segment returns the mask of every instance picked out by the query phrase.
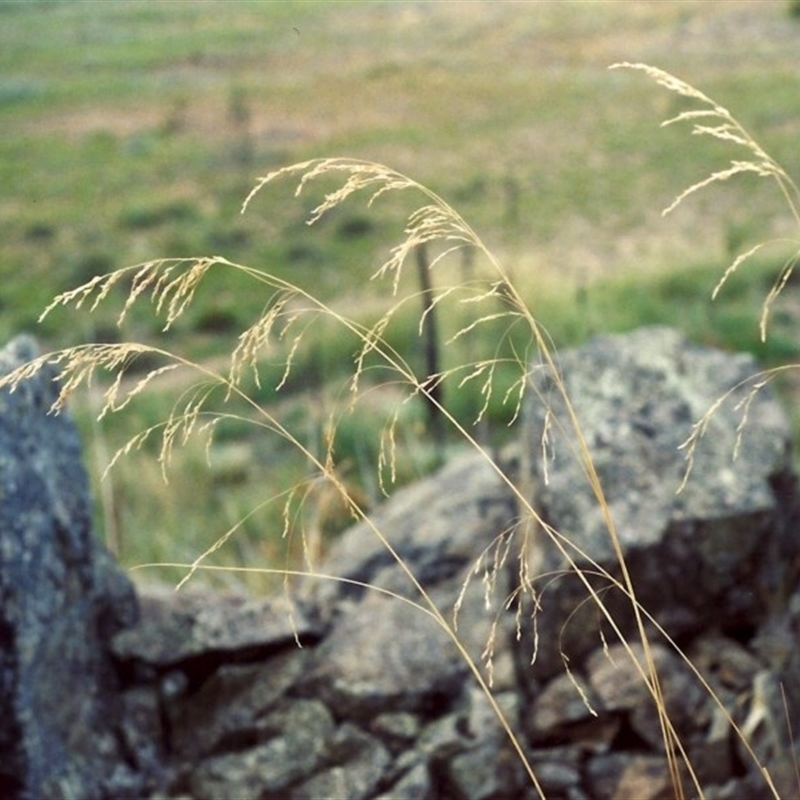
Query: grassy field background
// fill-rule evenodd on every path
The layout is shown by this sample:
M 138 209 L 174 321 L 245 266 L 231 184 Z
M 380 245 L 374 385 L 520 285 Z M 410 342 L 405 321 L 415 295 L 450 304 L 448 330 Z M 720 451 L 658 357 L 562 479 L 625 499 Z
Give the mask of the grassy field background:
M 772 184 L 745 179 L 694 197 L 665 219 L 660 213 L 682 189 L 741 154 L 658 124 L 682 106 L 639 74 L 606 69 L 616 61 L 645 61 L 686 79 L 729 108 L 792 175 L 800 174 L 797 144 L 800 127 L 800 25 L 784 0 L 571 2 L 226 2 L 133 0 L 34 2 L 0 2 L 0 340 L 26 329 L 37 334 L 46 348 L 124 337 L 153 343 L 161 325 L 138 313 L 121 333 L 113 327 L 119 304 L 93 314 L 56 313 L 39 326 L 35 320 L 54 294 L 107 271 L 157 257 L 219 255 L 289 278 L 337 307 L 368 320 L 390 301 L 386 289 L 367 280 L 401 236 L 407 205 L 401 200 L 382 201 L 369 210 L 357 201 L 309 229 L 304 221 L 319 194 L 292 198 L 293 185 L 273 185 L 241 216 L 240 204 L 258 177 L 290 162 L 320 156 L 348 156 L 381 161 L 429 186 L 451 202 L 501 258 L 559 348 L 593 335 L 661 321 L 682 328 L 696 341 L 752 351 L 768 366 L 796 357 L 798 310 L 793 287 L 776 311 L 774 332 L 765 346 L 758 343 L 759 304 L 781 263 L 778 256 L 750 264 L 712 306 L 709 293 L 732 256 L 763 238 L 795 233 Z M 148 448 L 96 484 L 99 531 L 127 564 L 191 559 L 255 505 L 301 481 L 305 468 L 290 451 L 242 426 L 224 431 L 207 470 L 201 442 L 182 453 L 166 487 Z M 355 343 L 323 326 L 302 353 L 291 385 L 279 395 L 264 390 L 258 399 L 276 406 L 308 441 L 320 447 Z M 266 299 L 238 279 L 218 274 L 200 294 L 190 314 L 165 339 L 165 347 L 211 363 L 230 351 L 238 331 L 261 312 Z M 165 389 L 145 399 L 122 418 L 94 423 L 91 397 L 75 400 L 95 478 L 125 438 L 168 412 L 175 396 Z M 369 465 L 392 394 L 385 390 L 370 411 L 341 421 L 337 450 L 352 490 L 375 502 L 378 492 Z M 219 557 L 223 563 L 267 564 L 285 556 L 279 503 L 252 517 Z M 412 480 L 436 463 L 423 433 L 424 411 L 409 404 L 403 419 L 400 480 Z M 331 499 L 312 489 L 304 514 L 326 535 L 345 523 Z M 421 358 L 413 318 L 399 320 L 393 341 L 412 360 Z M 466 421 L 478 400 L 466 390 L 448 399 Z M 508 409 L 495 408 L 491 417 L 501 438 Z M 448 280 L 457 280 L 462 265 L 454 261 Z

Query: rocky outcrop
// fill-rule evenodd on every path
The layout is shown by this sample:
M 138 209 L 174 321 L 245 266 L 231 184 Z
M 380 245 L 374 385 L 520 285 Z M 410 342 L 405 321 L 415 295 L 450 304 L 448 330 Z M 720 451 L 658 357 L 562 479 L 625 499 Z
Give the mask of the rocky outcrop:
M 559 367 L 612 516 L 619 544 L 640 604 L 679 642 L 713 626 L 735 637 L 747 636 L 785 596 L 797 568 L 798 495 L 791 457 L 791 434 L 788 420 L 770 390 L 751 393 L 758 367 L 751 356 L 692 346 L 675 330 L 651 327 L 623 336 L 601 336 L 579 349 L 563 353 Z M 631 604 L 621 591 L 612 587 L 611 579 L 621 580 L 620 568 L 601 509 L 578 455 L 581 444 L 567 425 L 565 403 L 545 371 L 535 371 L 526 414 L 526 449 L 530 454 L 546 454 L 532 460 L 533 503 L 545 521 L 570 541 L 566 547 L 585 574 L 605 571 L 610 578 L 591 578 L 623 632 L 632 631 Z M 537 618 L 540 647 L 533 673 L 545 679 L 563 669 L 562 653 L 573 661 L 598 645 L 598 633 L 608 627 L 599 623 L 592 603 L 564 622 L 588 592 L 572 569 L 563 579 L 549 582 Z M 531 568 L 536 575 L 555 575 L 566 568 L 566 559 L 547 536 L 539 536 Z M 687 467 L 685 443 L 699 420 L 720 400 L 693 452 L 693 466 L 686 486 L 679 492 Z
M 115 791 L 140 790 L 139 778 L 129 769 L 112 721 L 121 716 L 119 681 L 109 650 L 110 638 L 122 628 L 135 622 L 137 610 L 133 586 L 93 539 L 91 509 L 78 432 L 67 414 L 52 415 L 48 412 L 57 395 L 51 371 L 45 370 L 13 391 L 0 393 L 0 797 L 13 798 L 79 797 L 86 800 L 104 797 Z M 19 337 L 0 352 L 0 374 L 4 375 L 38 355 L 32 340 Z
M 353 527 L 334 542 L 320 571 L 344 580 L 307 579 L 287 597 L 247 598 L 194 589 L 141 592 L 139 621 L 124 628 L 118 611 L 113 638 L 98 640 L 99 659 L 114 668 L 91 680 L 116 689 L 97 730 L 107 731 L 108 764 L 98 772 L 97 796 L 126 796 L 118 768 L 128 776 L 128 796 L 170 798 L 523 798 L 538 794 L 477 676 L 492 684 L 491 695 L 527 756 L 542 792 L 551 799 L 658 798 L 674 796 L 658 715 L 641 674 L 647 657 L 631 626 L 630 603 L 606 587 L 618 567 L 607 534 L 585 492 L 586 476 L 569 470 L 569 437 L 555 425 L 546 432 L 556 458 L 537 462 L 545 420 L 533 405 L 527 409 L 527 438 L 493 463 L 477 452 L 455 458 L 434 476 L 400 491 L 371 517 L 444 615 L 439 621 L 366 522 Z M 678 447 L 709 403 L 756 369 L 750 359 L 691 347 L 673 332 L 658 330 L 596 340 L 584 349 L 563 354 L 560 363 L 609 500 L 637 594 L 690 660 L 691 667 L 669 640 L 653 631 L 649 655 L 658 671 L 664 706 L 695 770 L 678 772 L 690 797 L 696 780 L 709 798 L 796 796 L 793 743 L 785 721 L 800 719 L 800 601 L 796 571 L 800 550 L 788 426 L 774 398 L 767 391 L 752 398 L 739 460 L 731 461 L 733 406 L 720 407 L 715 435 L 698 446 L 693 482 L 684 494 L 675 495 L 684 465 Z M 511 486 L 522 486 L 546 522 L 581 546 L 572 568 L 539 532 L 525 526 Z M 574 569 L 585 569 L 630 644 L 624 645 L 600 616 Z M 537 375 L 531 389 L 550 399 L 552 419 L 560 415 L 557 394 Z M 521 574 L 539 604 L 517 604 Z M 540 549 L 533 555 L 520 549 L 528 533 Z M 776 790 L 772 795 L 756 760 L 767 769 Z M 37 681 L 59 680 L 39 670 Z M 41 796 L 60 797 L 56 786 Z M 747 735 L 745 747 L 732 725 Z

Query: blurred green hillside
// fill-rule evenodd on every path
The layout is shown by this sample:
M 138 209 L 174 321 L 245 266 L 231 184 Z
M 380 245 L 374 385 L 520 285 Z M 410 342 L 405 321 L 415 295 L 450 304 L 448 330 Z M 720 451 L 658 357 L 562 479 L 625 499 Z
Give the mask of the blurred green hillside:
M 783 0 L 571 2 L 218 2 L 214 0 L 2 1 L 0 11 L 0 341 L 24 329 L 35 332 L 47 348 L 122 337 L 154 342 L 163 324 L 137 312 L 121 333 L 113 326 L 125 293 L 93 315 L 59 311 L 37 326 L 36 319 L 53 295 L 107 271 L 161 257 L 219 255 L 290 279 L 346 312 L 368 319 L 388 301 L 388 288 L 368 280 L 399 238 L 411 200 L 385 198 L 370 209 L 357 201 L 308 228 L 304 222 L 320 193 L 294 197 L 291 183 L 271 185 L 242 216 L 240 204 L 259 176 L 296 160 L 337 155 L 381 161 L 429 186 L 455 206 L 501 258 L 560 348 L 594 333 L 658 321 L 678 325 L 699 341 L 752 350 L 766 363 L 779 363 L 797 354 L 793 298 L 778 310 L 774 335 L 765 346 L 758 342 L 759 303 L 781 260 L 761 261 L 738 277 L 712 307 L 708 295 L 733 255 L 766 237 L 794 233 L 778 192 L 765 181 L 745 180 L 696 196 L 665 219 L 660 213 L 680 191 L 739 154 L 658 124 L 681 105 L 638 74 L 606 69 L 616 61 L 644 61 L 676 73 L 728 107 L 790 172 L 799 176 L 800 90 L 800 26 Z M 233 425 L 209 472 L 201 448 L 188 450 L 165 488 L 155 467 L 122 464 L 98 487 L 98 527 L 125 562 L 190 559 L 256 503 L 297 483 L 304 471 L 290 454 Z M 232 349 L 237 333 L 261 312 L 267 300 L 241 280 L 219 273 L 198 295 L 194 308 L 163 341 L 167 348 L 210 363 Z M 322 442 L 354 344 L 323 327 L 299 362 L 298 378 L 280 396 L 263 391 L 261 402 L 283 404 L 310 442 Z M 96 475 L 131 432 L 161 417 L 174 400 L 156 396 L 141 403 L 126 420 L 94 424 L 89 400 L 75 401 Z M 342 468 L 356 491 L 378 495 L 367 468 L 382 415 L 340 426 Z M 281 513 L 265 512 L 236 536 L 230 562 L 250 562 L 280 553 Z M 435 459 L 419 437 L 425 415 L 409 405 L 403 480 L 426 471 Z M 415 321 L 400 319 L 393 343 L 412 360 L 420 357 Z M 449 399 L 469 418 L 476 400 L 464 395 Z M 455 259 L 440 280 L 455 281 L 467 266 Z M 491 417 L 502 431 L 503 409 Z M 332 529 L 345 524 L 330 511 Z

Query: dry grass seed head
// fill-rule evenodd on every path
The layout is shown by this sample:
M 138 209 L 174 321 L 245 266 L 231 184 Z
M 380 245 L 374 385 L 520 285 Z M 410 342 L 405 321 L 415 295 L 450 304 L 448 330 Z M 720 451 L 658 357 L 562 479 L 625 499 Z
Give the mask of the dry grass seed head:
M 346 178 L 342 186 L 326 195 L 323 201 L 311 213 L 306 223 L 313 224 L 329 211 L 337 207 L 354 194 L 363 191 L 370 192 L 368 205 L 372 205 L 377 199 L 387 193 L 412 188 L 418 190 L 431 201 L 411 212 L 405 228 L 403 241 L 391 250 L 389 259 L 374 273 L 373 278 L 392 274 L 393 295 L 397 293 L 402 269 L 409 255 L 421 245 L 433 241 L 457 242 L 481 246 L 480 242 L 458 213 L 438 196 L 419 183 L 379 163 L 345 158 L 323 158 L 300 163 L 274 171 L 259 180 L 242 205 L 242 213 L 246 210 L 254 197 L 265 185 L 279 178 L 300 175 L 295 194 L 299 195 L 313 180 L 344 172 Z
M 759 322 L 759 329 L 762 342 L 766 341 L 769 318 L 773 305 L 789 281 L 800 258 L 800 249 L 785 261 L 763 303 L 761 316 Z
M 448 205 L 440 201 L 423 206 L 411 213 L 405 231 L 405 240 L 391 250 L 389 259 L 373 274 L 372 279 L 381 278 L 387 275 L 392 275 L 392 293 L 396 296 L 403 268 L 409 256 L 421 246 L 434 241 L 449 242 L 458 242 L 457 246 L 447 248 L 430 266 L 431 270 L 444 257 L 457 250 L 465 244 L 472 245 L 479 244 L 470 230 L 466 227 L 458 214 Z
M 670 91 L 700 103 L 708 108 L 684 111 L 663 122 L 662 127 L 679 122 L 691 122 L 693 135 L 706 136 L 744 148 L 751 153 L 752 158 L 747 160 L 733 159 L 729 168 L 715 172 L 687 188 L 664 210 L 664 214 L 670 213 L 689 196 L 712 184 L 724 181 L 741 174 L 748 173 L 775 180 L 796 223 L 800 226 L 800 189 L 783 167 L 770 156 L 747 130 L 726 108 L 692 86 L 663 70 L 642 63 L 621 63 L 612 65 L 611 69 L 622 68 L 640 70 Z M 763 303 L 759 328 L 762 341 L 766 340 L 769 314 L 773 303 L 785 286 L 798 258 L 797 253 L 787 263 Z M 727 280 L 743 262 L 768 243 L 762 242 L 736 257 L 733 262 L 725 271 L 712 292 L 712 298 L 715 298 Z M 706 125 L 697 121 L 710 119 L 717 120 L 719 124 Z
M 345 158 L 319 158 L 295 164 L 270 172 L 266 177 L 260 178 L 243 203 L 240 211 L 245 212 L 256 195 L 268 184 L 280 178 L 300 176 L 294 195 L 299 196 L 310 182 L 337 173 L 345 173 L 347 179 L 340 188 L 326 195 L 323 201 L 311 213 L 307 224 L 312 224 L 330 210 L 340 205 L 353 194 L 368 189 L 373 193 L 368 201 L 370 205 L 382 195 L 390 191 L 401 190 L 419 185 L 410 179 L 383 165 L 372 162 Z
M 8 387 L 13 392 L 20 383 L 31 378 L 47 367 L 55 370 L 54 381 L 58 386 L 58 394 L 50 410 L 56 412 L 62 409 L 71 395 L 81 387 L 90 388 L 97 370 L 102 370 L 114 375 L 114 381 L 104 393 L 104 402 L 99 414 L 99 418 L 110 412 L 115 412 L 125 407 L 133 397 L 141 393 L 154 378 L 176 367 L 170 364 L 152 370 L 133 386 L 125 387 L 122 381 L 126 367 L 138 354 L 154 352 L 164 356 L 162 351 L 148 346 L 129 342 L 115 344 L 94 344 L 77 346 L 39 356 L 0 378 L 0 388 Z
M 239 386 L 246 373 L 252 375 L 257 387 L 261 388 L 260 376 L 258 367 L 259 361 L 273 340 L 281 342 L 303 312 L 293 310 L 294 302 L 301 294 L 295 287 L 282 287 L 276 291 L 258 320 L 239 335 L 237 344 L 231 356 L 229 379 L 232 386 Z M 292 359 L 300 343 L 301 333 L 290 348 L 286 367 L 280 385 L 284 384 L 287 379 Z

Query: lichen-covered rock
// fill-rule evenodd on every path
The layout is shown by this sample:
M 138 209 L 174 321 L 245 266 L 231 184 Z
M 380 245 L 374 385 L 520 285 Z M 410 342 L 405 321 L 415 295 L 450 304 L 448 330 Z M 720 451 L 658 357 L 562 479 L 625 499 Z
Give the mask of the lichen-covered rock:
M 340 797 L 352 800 L 365 800 L 373 795 L 391 761 L 390 755 L 382 743 L 351 723 L 344 723 L 329 741 L 326 756 L 329 766 L 307 780 L 292 788 L 288 796 L 295 800 L 304 800 L 308 798 L 331 798 Z
M 395 598 L 373 593 L 343 616 L 326 640 L 317 648 L 305 691 L 320 697 L 330 706 L 355 718 L 369 720 L 382 712 L 432 709 L 447 704 L 447 699 L 463 681 L 467 670 L 465 662 L 441 628 L 425 613 Z
M 588 774 L 592 777 L 593 796 L 599 800 L 672 800 L 676 795 L 672 777 L 666 758 L 637 752 L 600 755 L 591 760 L 588 767 Z M 684 778 L 684 792 L 690 797 L 692 788 L 690 781 Z
M 122 712 L 115 669 L 108 648 L 111 636 L 136 620 L 137 608 L 133 587 L 93 537 L 91 503 L 78 432 L 68 413 L 49 414 L 57 393 L 53 372 L 46 368 L 13 391 L 0 391 L 0 797 L 37 799 L 61 797 L 100 798 L 106 796 L 112 781 L 138 792 L 136 781 L 126 777 L 117 728 Z M 4 375 L 38 355 L 34 341 L 20 336 L 0 352 L 0 374 Z
M 429 769 L 426 763 L 418 762 L 394 782 L 387 791 L 377 796 L 374 800 L 397 800 L 402 797 L 411 800 L 432 800 L 436 797 Z
M 398 491 L 370 517 L 373 524 L 360 523 L 345 532 L 334 542 L 319 572 L 347 579 L 346 583 L 314 578 L 303 585 L 303 594 L 320 609 L 322 618 L 330 618 L 344 600 L 362 601 L 367 584 L 426 605 L 406 574 L 376 535 L 373 526 L 384 534 L 397 554 L 422 585 L 450 625 L 456 625 L 459 638 L 473 661 L 484 666 L 484 674 L 498 690 L 514 683 L 513 660 L 508 650 L 515 621 L 503 609 L 514 582 L 508 571 L 497 566 L 508 555 L 515 511 L 512 492 L 485 454 L 467 453 L 454 458 L 436 473 Z M 355 606 L 353 623 L 341 618 L 336 625 L 364 625 L 365 634 L 394 648 L 390 615 L 382 623 L 379 610 L 400 603 L 397 613 L 413 637 L 432 628 L 424 610 L 412 610 L 401 601 L 371 603 L 362 611 Z M 444 631 L 429 634 L 452 655 Z M 486 644 L 492 639 L 491 666 L 487 664 Z
M 138 624 L 123 631 L 114 637 L 113 650 L 118 659 L 124 662 L 139 663 L 162 670 L 180 666 L 190 668 L 196 662 L 222 661 L 233 653 L 243 658 L 270 654 L 293 642 L 306 642 L 319 638 L 322 629 L 310 619 L 303 606 L 283 596 L 256 598 L 241 595 L 213 593 L 203 589 L 196 590 L 192 588 L 176 592 L 155 587 L 141 592 L 141 617 Z
M 598 710 L 603 710 L 598 696 L 580 676 L 563 673 L 548 682 L 533 700 L 524 718 L 525 729 L 530 741 L 538 747 L 567 742 L 588 750 L 601 749 L 609 743 L 619 729 L 619 720 L 615 717 L 606 718 L 598 717 Z
M 650 328 L 623 335 L 598 337 L 582 347 L 559 354 L 560 372 L 596 471 L 639 602 L 674 636 L 685 638 L 712 624 L 733 632 L 752 628 L 765 618 L 771 601 L 785 586 L 791 564 L 800 550 L 800 538 L 796 535 L 798 496 L 791 460 L 791 433 L 786 416 L 768 387 L 749 397 L 750 379 L 759 369 L 752 356 L 692 346 L 674 329 Z M 604 513 L 579 456 L 582 447 L 569 424 L 565 403 L 546 371 L 535 370 L 527 409 L 527 450 L 532 459 L 533 502 L 545 521 L 569 540 L 567 546 L 599 592 L 612 587 L 607 579 L 597 578 L 598 565 L 617 579 L 621 574 Z M 549 582 L 537 615 L 539 652 L 531 674 L 546 678 L 563 669 L 562 653 L 575 660 L 598 645 L 601 616 L 575 572 Z M 533 573 L 550 575 L 566 566 L 563 556 L 544 535 L 534 551 Z M 694 466 L 684 490 L 678 493 L 687 465 L 683 445 L 695 425 L 716 402 L 720 402 L 694 452 Z M 601 596 L 621 630 L 634 630 L 630 601 L 613 588 Z M 743 410 L 748 409 L 747 424 L 740 428 Z
M 169 749 L 183 760 L 194 762 L 214 752 L 227 749 L 241 741 L 257 741 L 270 726 L 269 713 L 308 666 L 308 651 L 292 647 L 270 657 L 264 657 L 253 663 L 228 663 L 218 668 L 195 691 L 164 700 L 165 713 L 169 723 Z
M 335 725 L 332 715 L 322 703 L 314 700 L 298 700 L 272 713 L 260 740 L 244 747 L 207 758 L 198 765 L 186 765 L 186 786 L 179 782 L 177 786 L 190 792 L 192 797 L 233 798 L 263 798 L 269 800 L 286 798 L 288 788 L 318 771 L 325 765 L 326 754 L 335 731 Z
M 447 795 L 470 800 L 486 800 L 505 796 L 523 798 L 531 788 L 530 779 L 526 774 L 518 754 L 484 693 L 477 687 L 470 687 L 466 692 L 458 728 L 463 737 L 463 745 L 442 767 L 441 772 Z M 515 692 L 506 692 L 495 696 L 496 701 L 511 728 L 523 743 L 518 724 L 519 712 L 519 695 Z
M 332 545 L 319 572 L 344 578 L 357 583 L 314 581 L 306 587 L 320 606 L 331 605 L 343 597 L 358 598 L 364 594 L 363 584 L 371 584 L 418 601 L 418 593 L 394 558 L 375 533 L 375 528 L 386 535 L 393 549 L 426 588 L 454 584 L 457 590 L 477 559 L 486 552 L 486 563 L 491 566 L 492 545 L 505 530 L 514 513 L 513 496 L 488 457 L 477 453 L 467 453 L 455 458 L 433 475 L 401 489 L 371 515 L 371 523 L 359 523 L 348 530 Z
M 648 674 L 648 666 L 642 646 L 632 642 L 627 648 L 620 643 L 594 652 L 587 662 L 588 682 L 599 700 L 599 706 L 603 711 L 625 715 L 626 721 L 632 730 L 656 751 L 664 741 L 654 700 L 643 676 Z M 697 720 L 702 703 L 707 696 L 691 671 L 681 658 L 660 644 L 650 646 L 650 657 L 658 676 L 663 705 L 678 736 L 685 736 Z

